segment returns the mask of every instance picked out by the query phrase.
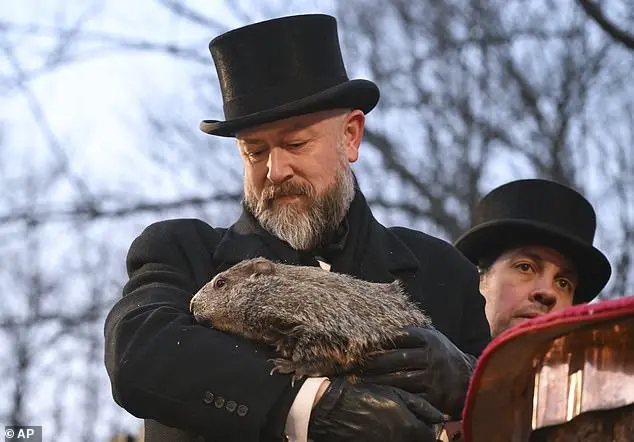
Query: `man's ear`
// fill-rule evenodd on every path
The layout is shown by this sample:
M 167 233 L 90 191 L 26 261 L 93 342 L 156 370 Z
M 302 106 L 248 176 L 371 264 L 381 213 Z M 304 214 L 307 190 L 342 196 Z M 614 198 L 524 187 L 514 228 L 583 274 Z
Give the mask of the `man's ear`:
M 344 120 L 343 132 L 346 156 L 349 162 L 354 162 L 358 160 L 359 149 L 363 136 L 365 120 L 365 115 L 361 110 L 355 109 L 347 114 Z
M 488 273 L 479 269 L 478 274 L 479 272 L 479 289 L 480 293 L 484 294 L 486 292 L 487 286 L 487 277 Z

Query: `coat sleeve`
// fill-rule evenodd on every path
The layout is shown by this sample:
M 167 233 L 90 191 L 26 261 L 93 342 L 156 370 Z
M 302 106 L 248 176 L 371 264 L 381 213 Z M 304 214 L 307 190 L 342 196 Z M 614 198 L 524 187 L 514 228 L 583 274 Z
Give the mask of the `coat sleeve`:
M 462 311 L 462 323 L 460 327 L 460 348 L 466 353 L 479 357 L 484 349 L 489 343 L 491 339 L 490 332 L 490 328 L 485 313 L 485 299 L 479 290 L 479 279 L 477 271 L 474 268 L 472 271 L 466 270 L 464 274 L 466 275 L 462 293 L 463 304 Z
M 421 293 L 419 299 L 423 299 L 423 304 L 430 313 L 433 321 L 441 332 L 451 339 L 458 348 L 468 354 L 478 357 L 491 340 L 489 325 L 485 313 L 485 299 L 479 291 L 479 277 L 476 267 L 454 247 L 450 243 L 423 233 L 405 229 L 397 229 L 398 234 L 404 238 L 410 249 L 418 258 L 423 268 L 424 280 L 421 284 Z
M 271 374 L 268 350 L 222 332 L 196 324 L 189 312 L 189 303 L 192 296 L 212 275 L 212 251 L 204 244 L 217 243 L 218 235 L 210 226 L 196 220 L 176 220 L 157 223 L 146 228 L 130 247 L 126 261 L 129 278 L 123 290 L 123 296 L 110 312 L 105 323 L 105 362 L 115 401 L 130 413 L 140 418 L 153 419 L 163 424 L 217 440 L 258 441 L 271 420 L 279 421 L 280 431 L 293 398 L 302 383 L 297 383 L 292 387 L 288 376 Z
M 434 261 L 431 265 L 436 283 L 443 287 L 446 298 L 456 300 L 443 303 L 444 312 L 441 316 L 451 318 L 449 322 L 444 324 L 451 333 L 446 333 L 463 352 L 478 358 L 491 339 L 490 330 L 485 313 L 485 299 L 479 290 L 479 276 L 476 267 L 454 247 L 447 242 L 438 239 L 434 239 L 436 245 L 434 253 Z M 439 305 L 435 305 L 436 311 Z

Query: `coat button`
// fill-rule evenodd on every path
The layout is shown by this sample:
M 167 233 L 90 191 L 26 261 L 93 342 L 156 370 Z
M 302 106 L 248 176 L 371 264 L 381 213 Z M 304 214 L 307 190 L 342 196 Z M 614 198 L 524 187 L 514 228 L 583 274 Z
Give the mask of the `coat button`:
M 225 400 L 223 397 L 217 396 L 214 402 L 214 405 L 218 408 L 222 408 L 225 404 Z
M 204 392 L 204 396 L 203 401 L 207 404 L 211 404 L 214 400 L 214 394 L 209 391 Z
M 226 410 L 230 412 L 234 412 L 235 411 L 237 407 L 237 403 L 234 401 L 228 401 L 226 404 Z
M 236 413 L 240 416 L 242 417 L 246 415 L 248 411 L 248 407 L 244 405 L 239 405 L 241 406 L 238 406 Z

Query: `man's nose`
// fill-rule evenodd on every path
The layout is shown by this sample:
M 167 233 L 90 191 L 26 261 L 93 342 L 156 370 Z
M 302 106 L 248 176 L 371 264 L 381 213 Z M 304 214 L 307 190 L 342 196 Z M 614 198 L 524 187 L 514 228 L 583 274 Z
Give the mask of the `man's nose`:
M 277 147 L 270 149 L 267 165 L 268 169 L 267 178 L 274 184 L 279 184 L 287 180 L 293 176 L 293 169 L 291 165 L 291 154 L 284 149 Z
M 530 294 L 529 298 L 531 302 L 535 302 L 540 304 L 546 307 L 550 310 L 554 307 L 557 301 L 557 295 L 555 289 L 554 289 L 552 280 L 549 278 L 541 278 Z

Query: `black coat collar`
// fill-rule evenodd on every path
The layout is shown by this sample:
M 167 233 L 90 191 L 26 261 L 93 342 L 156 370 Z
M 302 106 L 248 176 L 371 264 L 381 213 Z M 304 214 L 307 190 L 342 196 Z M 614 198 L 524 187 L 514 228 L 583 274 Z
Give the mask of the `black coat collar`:
M 346 218 L 348 231 L 341 252 L 336 254 L 330 262 L 332 271 L 349 274 L 372 282 L 389 282 L 418 271 L 421 264 L 404 242 L 394 233 L 376 221 L 361 191 L 357 189 Z M 239 219 L 228 229 L 215 250 L 214 257 L 218 272 L 223 271 L 242 260 L 260 256 L 279 262 L 296 265 L 318 265 L 312 254 L 298 252 L 282 241 L 263 229 L 250 213 L 244 209 Z

